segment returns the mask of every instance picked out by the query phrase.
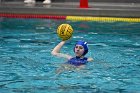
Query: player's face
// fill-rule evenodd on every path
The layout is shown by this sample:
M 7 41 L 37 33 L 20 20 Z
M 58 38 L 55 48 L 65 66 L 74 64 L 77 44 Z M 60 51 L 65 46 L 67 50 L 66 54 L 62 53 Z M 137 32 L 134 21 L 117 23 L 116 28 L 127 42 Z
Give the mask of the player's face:
M 76 56 L 81 57 L 84 52 L 84 47 L 81 45 L 76 45 L 75 48 L 75 52 Z

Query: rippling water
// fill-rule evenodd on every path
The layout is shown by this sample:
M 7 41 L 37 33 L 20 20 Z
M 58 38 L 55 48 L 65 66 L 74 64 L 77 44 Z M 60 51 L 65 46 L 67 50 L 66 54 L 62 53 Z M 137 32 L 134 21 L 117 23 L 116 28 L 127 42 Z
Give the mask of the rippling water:
M 0 18 L 0 92 L 3 93 L 58 93 L 67 93 L 65 92 L 72 93 L 126 93 L 139 93 L 140 91 L 140 55 L 140 23 L 134 23 L 112 22 L 113 23 L 105 22 L 81 22 L 60 20 L 38 19 L 14 19 Z M 60 74 L 56 74 L 56 70 L 61 67 L 62 64 L 66 62 L 66 60 L 62 58 L 55 57 L 50 54 L 51 50 L 61 41 L 57 36 L 56 32 L 57 26 L 63 23 L 67 23 L 71 24 L 74 29 L 74 33 L 72 39 L 68 41 L 61 51 L 68 54 L 73 55 L 73 47 L 76 41 L 80 40 L 84 40 L 88 42 L 90 51 L 87 55 L 89 57 L 93 57 L 95 62 L 88 63 L 84 69 L 79 70 L 73 69 L 66 71 L 64 71 Z

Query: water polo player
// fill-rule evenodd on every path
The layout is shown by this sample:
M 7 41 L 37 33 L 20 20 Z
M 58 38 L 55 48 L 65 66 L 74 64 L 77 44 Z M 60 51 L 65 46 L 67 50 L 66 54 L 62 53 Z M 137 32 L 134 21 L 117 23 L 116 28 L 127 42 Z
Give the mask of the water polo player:
M 51 54 L 59 57 L 62 57 L 68 59 L 67 65 L 68 64 L 70 64 L 75 66 L 79 66 L 84 65 L 89 62 L 94 60 L 92 59 L 94 58 L 88 58 L 84 56 L 88 53 L 88 49 L 87 42 L 81 41 L 79 41 L 75 44 L 74 49 L 75 57 L 73 57 L 69 55 L 61 53 L 60 54 L 60 50 L 66 42 L 67 41 L 61 41 L 52 51 L 51 53 L 53 53 Z

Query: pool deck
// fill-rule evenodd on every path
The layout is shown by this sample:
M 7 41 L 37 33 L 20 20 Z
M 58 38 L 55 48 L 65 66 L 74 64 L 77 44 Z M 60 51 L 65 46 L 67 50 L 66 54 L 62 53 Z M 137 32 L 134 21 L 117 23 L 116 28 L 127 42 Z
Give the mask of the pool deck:
M 37 2 L 34 4 L 24 4 L 24 3 L 20 1 L 21 2 L 1 2 L 0 5 L 0 13 L 4 13 L 9 14 L 9 13 L 16 14 L 41 14 L 50 15 L 67 16 L 87 16 L 104 17 L 123 17 L 140 18 L 140 3 L 112 3 L 94 2 L 90 2 L 89 4 L 89 8 L 80 8 L 78 2 L 67 2 L 69 3 L 63 2 L 65 3 L 54 2 L 50 4 L 45 5 L 41 2 Z

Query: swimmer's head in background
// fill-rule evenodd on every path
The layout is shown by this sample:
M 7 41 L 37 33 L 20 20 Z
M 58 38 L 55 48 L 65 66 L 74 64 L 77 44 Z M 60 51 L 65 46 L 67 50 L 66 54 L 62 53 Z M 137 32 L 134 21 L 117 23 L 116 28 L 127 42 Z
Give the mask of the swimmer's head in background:
M 88 49 L 87 42 L 82 41 L 78 41 L 75 45 L 76 47 L 76 45 L 80 45 L 83 46 L 84 50 L 84 53 L 82 54 L 83 56 L 87 54 L 88 53 Z M 74 48 L 74 53 L 75 51 L 75 46 Z

